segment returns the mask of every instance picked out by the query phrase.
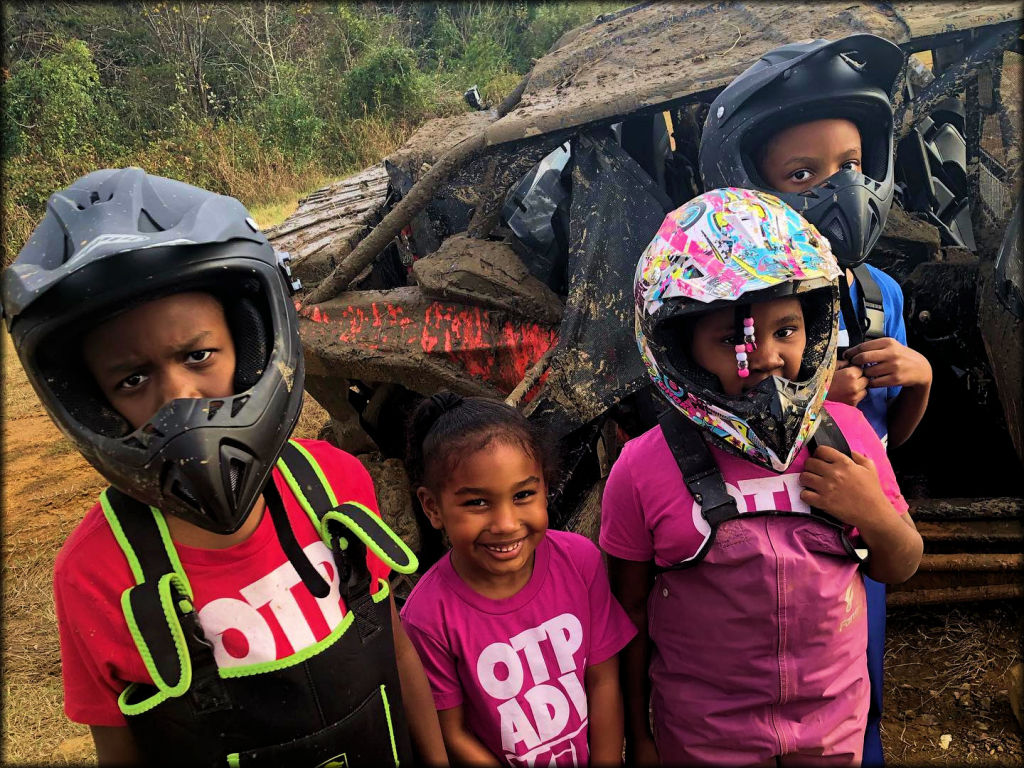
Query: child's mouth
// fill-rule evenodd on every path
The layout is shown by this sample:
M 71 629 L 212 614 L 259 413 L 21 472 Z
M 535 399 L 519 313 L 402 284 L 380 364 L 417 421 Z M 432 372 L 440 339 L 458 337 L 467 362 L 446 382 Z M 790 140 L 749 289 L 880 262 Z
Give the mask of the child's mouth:
M 518 555 L 522 548 L 525 537 L 510 542 L 480 543 L 480 546 L 484 548 L 491 556 L 497 559 L 512 559 Z

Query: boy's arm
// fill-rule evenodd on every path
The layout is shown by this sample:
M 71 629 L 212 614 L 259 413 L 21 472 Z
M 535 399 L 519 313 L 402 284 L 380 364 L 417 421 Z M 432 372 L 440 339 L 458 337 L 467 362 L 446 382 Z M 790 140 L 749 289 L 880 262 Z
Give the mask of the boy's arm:
M 497 766 L 502 764 L 483 744 L 480 740 L 465 727 L 463 712 L 463 707 L 460 705 L 452 708 L 443 710 L 438 713 L 445 745 L 456 764 L 463 765 L 488 766 Z
M 889 447 L 895 447 L 906 441 L 917 427 L 927 407 L 932 379 L 932 370 L 929 362 L 924 356 L 892 337 L 884 337 L 864 342 L 847 350 L 845 357 L 852 365 L 861 367 L 868 380 L 869 388 L 902 386 L 901 391 L 889 406 L 887 418 Z
M 98 766 L 134 766 L 141 764 L 141 757 L 129 727 L 125 726 L 89 726 L 96 750 Z
M 848 525 L 856 527 L 869 551 L 868 574 L 872 579 L 885 583 L 900 583 L 907 580 L 916 572 L 923 553 L 923 541 L 908 513 L 899 516 L 882 489 L 874 462 L 862 454 L 853 451 L 852 458 L 831 447 L 821 446 L 806 463 L 800 475 L 801 499 L 810 505 L 823 510 Z
M 888 443 L 890 447 L 896 447 L 902 444 L 911 436 L 923 417 L 930 397 L 931 373 L 929 366 L 929 379 L 926 385 L 918 386 L 905 386 L 893 401 L 889 407 L 887 419 L 888 433 Z
M 608 555 L 608 568 L 612 591 L 637 629 L 637 634 L 625 647 L 621 653 L 620 675 L 624 709 L 626 744 L 626 764 L 631 765 L 658 765 L 659 761 L 649 722 L 650 684 L 648 675 L 649 663 L 649 641 L 647 617 L 647 600 L 653 580 L 653 561 L 640 562 L 625 560 Z
M 619 680 L 619 668 L 617 656 L 613 656 L 603 662 L 587 668 L 585 674 L 585 684 L 589 714 L 588 739 L 591 765 L 600 766 L 618 766 L 622 764 L 623 735 L 623 706 Z
M 437 713 L 427 678 L 420 659 L 400 620 L 392 594 L 388 598 L 391 606 L 393 638 L 404 706 L 411 737 L 421 762 L 428 765 L 447 766 L 448 762 Z

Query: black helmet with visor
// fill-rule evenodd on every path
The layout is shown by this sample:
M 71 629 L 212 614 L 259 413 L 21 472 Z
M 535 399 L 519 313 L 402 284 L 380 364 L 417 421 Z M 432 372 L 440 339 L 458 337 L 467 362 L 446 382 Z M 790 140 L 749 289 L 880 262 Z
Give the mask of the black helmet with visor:
M 240 201 L 134 168 L 97 170 L 50 197 L 43 220 L 2 277 L 3 314 L 23 366 L 47 412 L 88 461 L 116 488 L 144 503 L 216 533 L 230 533 L 240 528 L 263 488 L 301 409 L 304 372 L 287 257 L 276 253 Z M 221 302 L 237 353 L 232 397 L 171 400 L 136 430 L 112 408 L 85 366 L 80 347 L 84 334 L 98 324 L 147 301 L 187 291 L 208 292 Z
M 852 267 L 864 261 L 882 232 L 892 202 L 894 187 L 893 146 L 894 122 L 890 98 L 906 58 L 898 46 L 876 35 L 855 34 L 836 41 L 818 40 L 790 44 L 771 50 L 731 82 L 712 103 L 703 130 L 699 156 L 700 169 L 706 189 L 729 186 L 764 190 L 777 195 L 828 238 L 840 266 Z M 784 193 L 769 186 L 758 169 L 758 153 L 772 136 L 792 125 L 828 118 L 846 118 L 856 125 L 861 136 L 862 162 L 860 171 L 844 169 L 804 192 Z

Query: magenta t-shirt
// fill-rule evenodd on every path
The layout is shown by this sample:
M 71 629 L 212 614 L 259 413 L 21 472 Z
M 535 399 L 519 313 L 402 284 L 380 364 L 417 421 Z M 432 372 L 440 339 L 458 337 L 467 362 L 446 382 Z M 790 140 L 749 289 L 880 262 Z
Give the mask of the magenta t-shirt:
M 550 529 L 537 547 L 533 572 L 528 583 L 516 595 L 496 601 L 478 594 L 460 579 L 447 554 L 420 579 L 401 612 L 402 622 L 423 663 L 438 711 L 463 706 L 465 724 L 491 752 L 512 766 L 575 766 L 589 763 L 587 733 L 588 713 L 584 674 L 587 668 L 602 663 L 618 653 L 637 631 L 612 595 L 600 552 L 585 536 Z
M 809 455 L 805 446 L 785 473 L 777 473 L 713 447 L 712 452 L 740 513 L 774 510 L 796 513 L 788 516 L 742 516 L 722 524 L 705 559 L 689 568 L 658 574 L 647 602 L 655 740 L 663 761 L 726 765 L 752 764 L 793 753 L 854 764 L 860 761 L 868 704 L 865 595 L 857 564 L 845 554 L 838 532 L 808 515 L 808 505 L 801 500 L 799 476 Z M 611 556 L 669 566 L 692 558 L 705 538 L 707 527 L 659 427 L 626 444 L 609 476 L 602 503 L 601 547 Z M 840 403 L 824 403 L 853 450 L 875 462 L 882 489 L 898 515 L 907 509 L 881 442 L 860 411 Z

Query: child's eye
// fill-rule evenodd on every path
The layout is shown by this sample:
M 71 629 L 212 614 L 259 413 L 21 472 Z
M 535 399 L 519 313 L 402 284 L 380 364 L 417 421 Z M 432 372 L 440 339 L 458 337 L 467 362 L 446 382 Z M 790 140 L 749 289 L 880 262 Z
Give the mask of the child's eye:
M 514 495 L 514 501 L 520 501 L 528 499 L 536 495 L 536 490 L 524 490 L 519 492 Z
M 213 349 L 204 349 L 202 350 L 194 350 L 187 353 L 186 357 L 186 361 L 190 363 L 199 363 L 206 362 L 213 354 Z
M 775 336 L 779 338 L 786 338 L 790 337 L 796 333 L 797 329 L 798 328 L 790 326 L 788 327 L 780 328 L 775 332 Z
M 851 159 L 843 163 L 841 167 L 844 170 L 850 170 L 855 171 L 859 170 L 860 166 L 860 161 L 855 159 Z
M 460 505 L 466 507 L 471 507 L 480 508 L 486 506 L 486 500 L 482 498 L 476 498 L 472 499 L 468 499 L 460 503 Z
M 133 373 L 120 381 L 115 387 L 115 389 L 123 391 L 128 391 L 136 389 L 148 380 L 148 376 L 141 373 Z
M 809 180 L 813 173 L 807 169 L 798 169 L 789 175 L 790 180 L 797 182 L 801 182 Z

